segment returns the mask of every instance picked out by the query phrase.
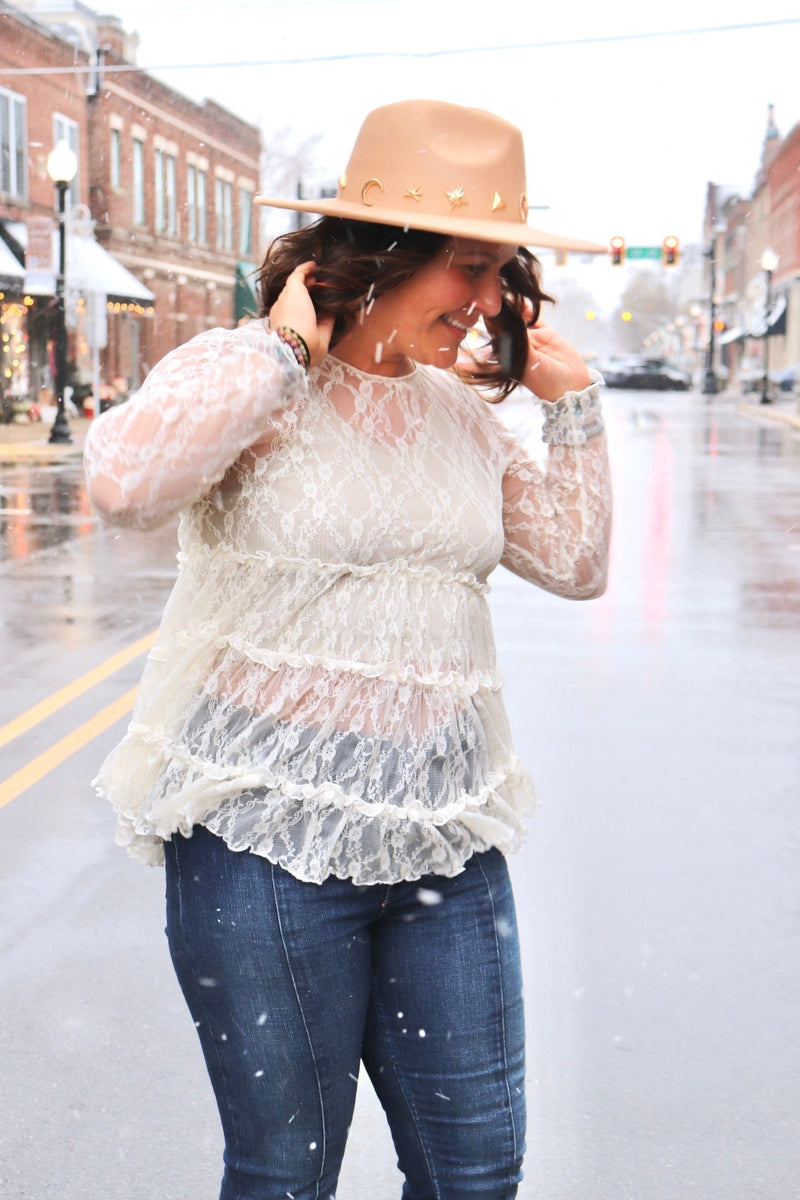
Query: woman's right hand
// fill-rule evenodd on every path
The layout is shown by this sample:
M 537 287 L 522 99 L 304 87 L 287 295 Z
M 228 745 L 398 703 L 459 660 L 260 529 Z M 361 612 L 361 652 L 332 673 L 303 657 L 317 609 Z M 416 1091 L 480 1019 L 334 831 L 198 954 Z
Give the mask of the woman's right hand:
M 290 327 L 304 339 L 309 351 L 311 366 L 317 366 L 327 354 L 335 320 L 333 316 L 318 317 L 311 299 L 309 288 L 313 283 L 315 263 L 311 261 L 301 264 L 289 275 L 281 292 L 269 311 L 269 321 L 271 328 L 275 329 L 282 325 Z

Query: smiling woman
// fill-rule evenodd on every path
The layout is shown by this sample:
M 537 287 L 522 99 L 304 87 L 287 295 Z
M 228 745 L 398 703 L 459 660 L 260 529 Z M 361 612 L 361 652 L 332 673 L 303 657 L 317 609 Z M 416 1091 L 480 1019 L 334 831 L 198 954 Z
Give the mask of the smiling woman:
M 262 316 L 236 330 L 211 330 L 171 353 L 153 370 L 136 399 L 94 421 L 85 446 L 91 497 L 108 520 L 149 528 L 180 509 L 181 571 L 148 664 L 128 734 L 102 767 L 97 786 L 118 809 L 120 841 L 138 858 L 167 865 L 167 933 L 174 965 L 196 1024 L 227 1141 L 221 1200 L 334 1196 L 362 1059 L 387 1113 L 408 1195 L 418 1200 L 508 1200 L 516 1194 L 524 1149 L 523 1014 L 516 925 L 505 857 L 521 843 L 534 785 L 513 751 L 485 592 L 499 562 L 542 588 L 572 599 L 596 597 L 605 587 L 610 515 L 608 461 L 596 377 L 574 349 L 537 320 L 542 293 L 530 245 L 587 245 L 528 227 L 522 142 L 518 130 L 487 112 L 416 100 L 370 113 L 334 199 L 319 201 L 320 221 L 277 241 L 261 270 Z M 522 382 L 544 402 L 546 462 L 541 466 L 516 442 L 477 389 L 505 395 Z M 480 318 L 493 339 L 489 359 L 455 373 L 460 343 Z M 308 208 L 313 202 L 277 200 L 284 207 Z

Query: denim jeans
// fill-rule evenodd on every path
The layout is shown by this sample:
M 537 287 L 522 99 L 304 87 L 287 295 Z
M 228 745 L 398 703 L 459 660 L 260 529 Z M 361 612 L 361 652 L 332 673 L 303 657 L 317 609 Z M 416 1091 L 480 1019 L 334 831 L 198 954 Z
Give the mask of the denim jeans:
M 198 1031 L 222 1121 L 225 1145 L 221 1200 L 328 1200 L 334 1196 L 354 1104 L 359 1064 L 363 1060 L 389 1122 L 404 1182 L 402 1200 L 508 1200 L 516 1195 L 524 1146 L 523 1011 L 516 920 L 505 861 L 498 851 L 476 854 L 453 879 L 429 876 L 413 883 L 360 887 L 332 876 L 320 885 L 302 882 L 257 854 L 230 851 L 223 840 L 198 826 L 188 840 L 176 834 L 166 846 L 168 940 L 176 972 Z

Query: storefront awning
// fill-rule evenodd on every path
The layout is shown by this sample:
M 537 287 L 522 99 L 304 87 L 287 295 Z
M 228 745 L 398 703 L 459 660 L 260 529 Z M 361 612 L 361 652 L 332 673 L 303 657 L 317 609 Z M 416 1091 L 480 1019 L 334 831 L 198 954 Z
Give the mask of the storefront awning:
M 24 268 L 0 236 L 0 288 L 17 292 L 22 292 L 25 275 Z
M 787 299 L 786 294 L 781 294 L 776 300 L 766 319 L 762 318 L 751 327 L 746 336 L 753 338 L 761 338 L 765 336 L 778 336 L 786 333 L 786 321 Z
M 742 340 L 747 336 L 747 332 L 740 327 L 735 327 L 720 334 L 717 340 L 720 346 L 727 345 Z
M 235 309 L 235 318 L 237 322 L 253 318 L 258 316 L 259 306 L 255 293 L 255 278 L 257 270 L 251 263 L 240 261 L 237 265 L 234 297 Z
M 101 294 L 114 301 L 150 304 L 154 302 L 153 293 L 92 237 L 68 233 L 66 248 L 66 279 L 68 288 L 85 294 Z M 56 230 L 53 234 L 53 271 L 31 271 L 24 275 L 24 289 L 30 295 L 53 296 L 58 260 L 58 234 Z M 23 249 L 27 249 L 27 227 L 24 222 L 7 222 L 6 226 L 14 239 Z

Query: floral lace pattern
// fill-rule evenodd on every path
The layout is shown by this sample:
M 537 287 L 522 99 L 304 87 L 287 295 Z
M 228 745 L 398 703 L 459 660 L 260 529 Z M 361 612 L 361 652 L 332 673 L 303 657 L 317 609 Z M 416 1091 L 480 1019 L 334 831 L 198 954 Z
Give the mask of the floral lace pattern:
M 202 823 L 235 848 L 262 854 L 304 880 L 319 881 L 332 873 L 364 884 L 413 879 L 431 871 L 455 875 L 473 852 L 495 846 L 506 852 L 518 845 L 534 786 L 514 755 L 500 688 L 487 600 L 488 577 L 499 562 L 543 588 L 574 598 L 594 596 L 604 587 L 610 505 L 605 437 L 549 448 L 545 466 L 534 463 L 478 394 L 449 373 L 419 366 L 400 379 L 367 375 L 330 356 L 306 380 L 286 359 L 261 321 L 240 328 L 201 335 L 159 363 L 134 401 L 97 419 L 87 439 L 86 462 L 92 500 L 107 519 L 148 528 L 181 509 L 179 575 L 147 664 L 130 729 L 100 769 L 97 785 L 119 812 L 118 839 L 144 861 L 161 861 L 161 840 Z

